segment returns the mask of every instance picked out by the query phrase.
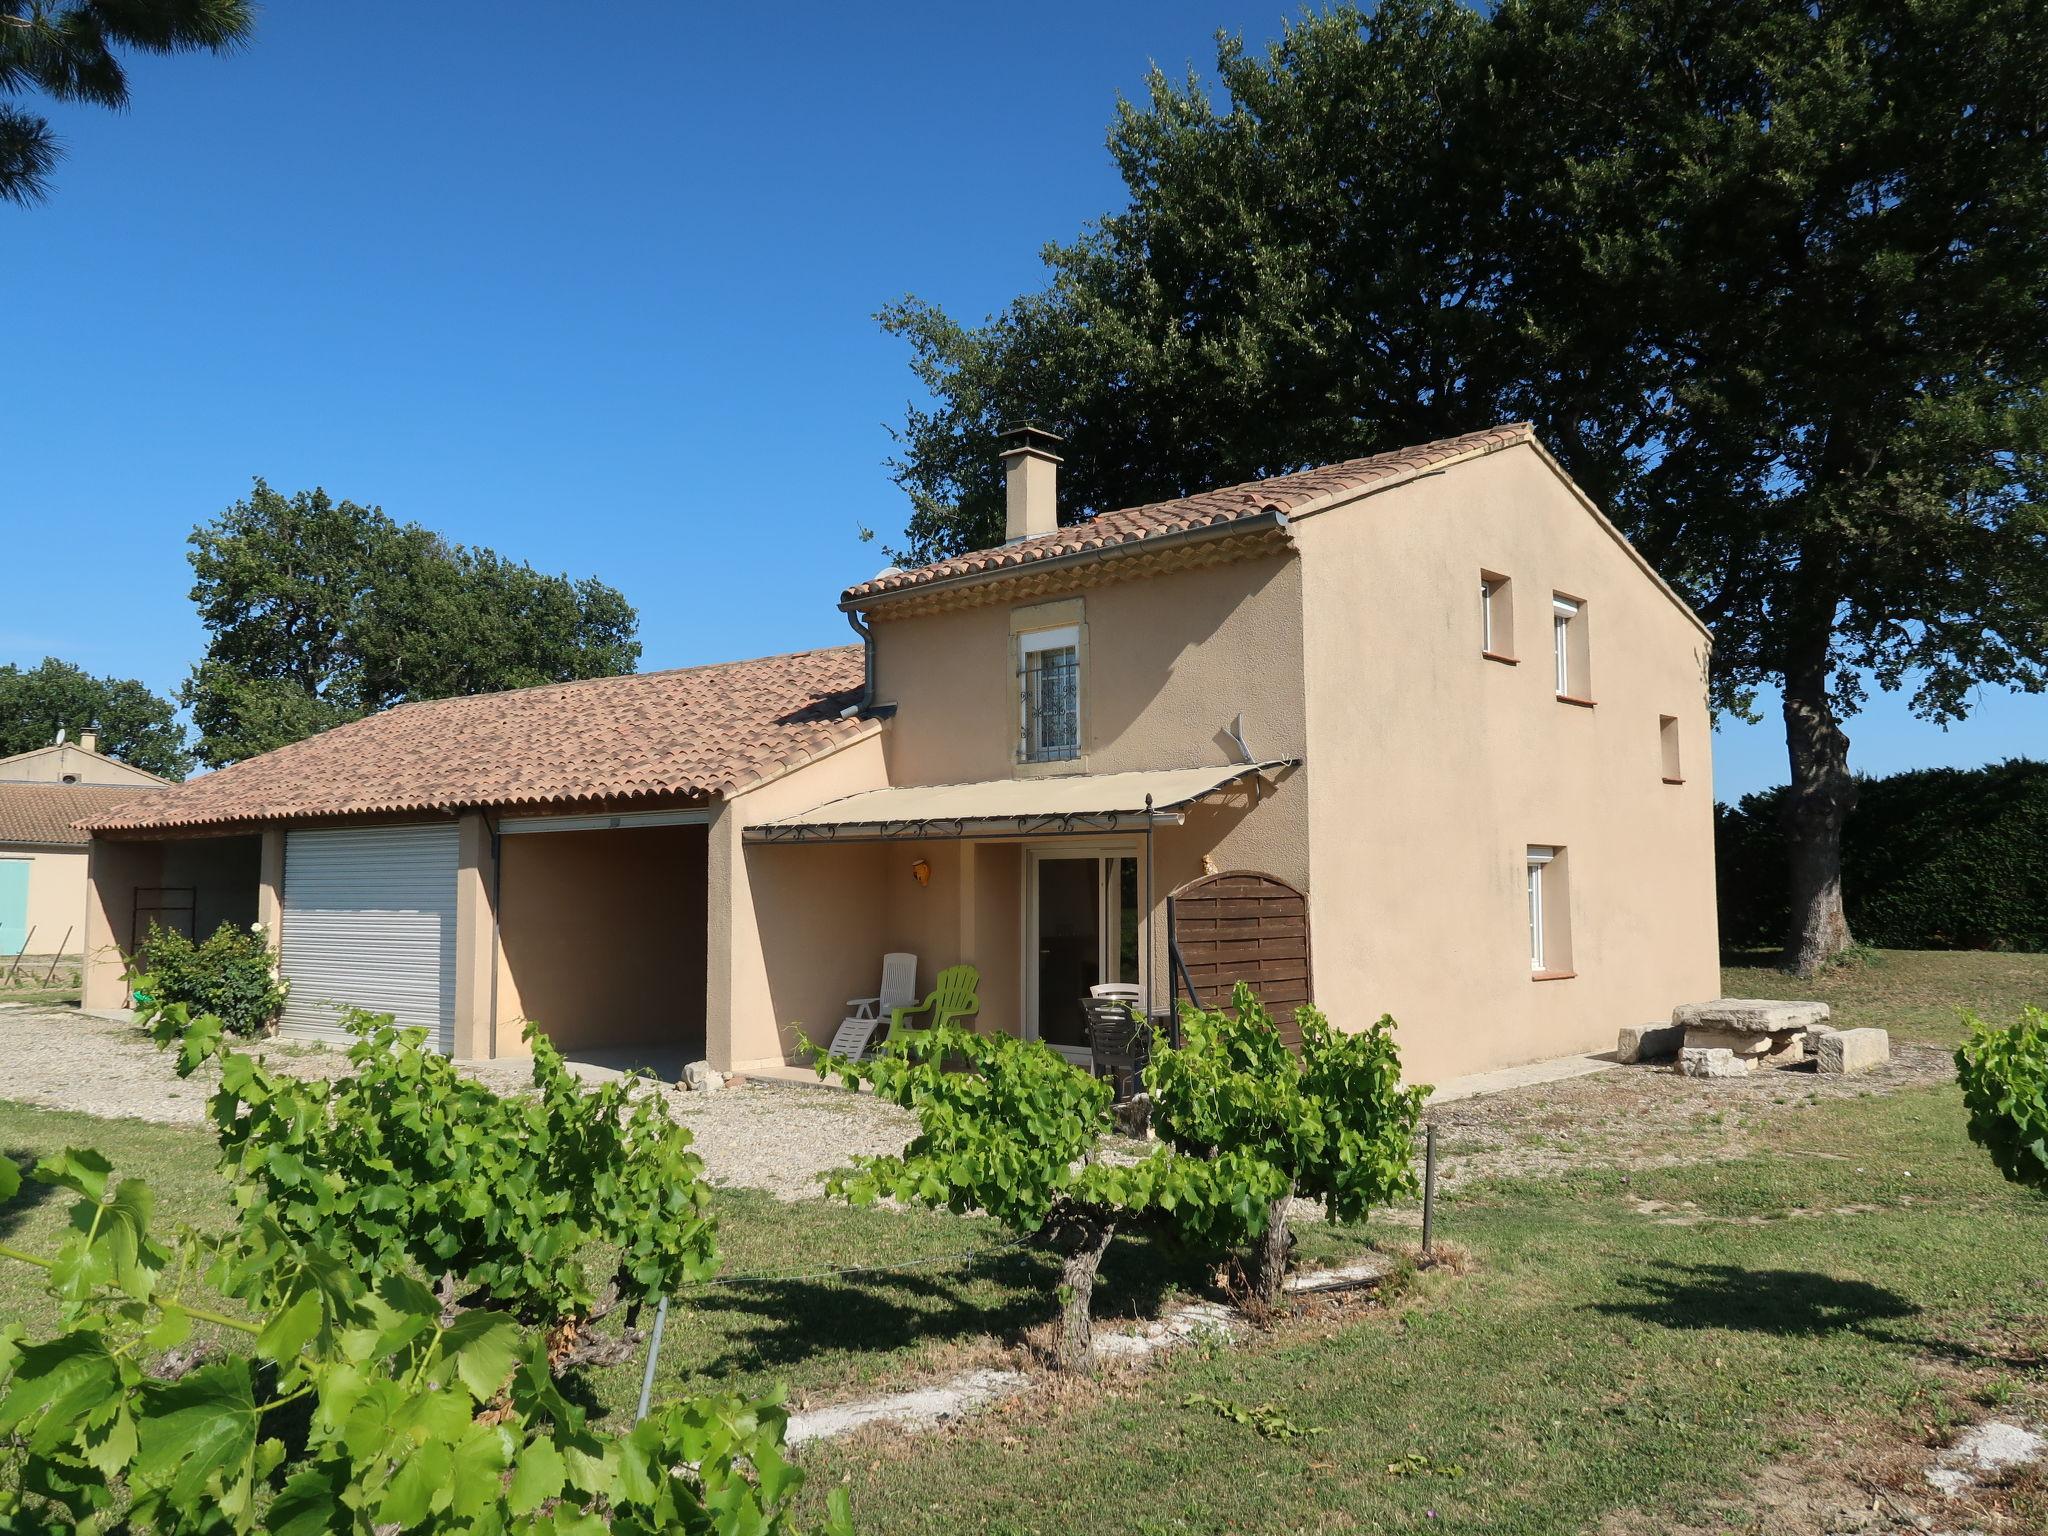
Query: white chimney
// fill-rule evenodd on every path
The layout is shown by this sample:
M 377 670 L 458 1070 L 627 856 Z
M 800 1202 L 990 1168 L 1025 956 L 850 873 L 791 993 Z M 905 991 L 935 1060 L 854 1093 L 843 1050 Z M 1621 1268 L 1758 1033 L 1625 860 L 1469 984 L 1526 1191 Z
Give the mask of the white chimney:
M 79 735 L 78 744 L 83 751 L 90 753 L 97 753 L 97 730 L 82 730 Z
M 1027 423 L 1006 430 L 1001 456 L 1006 478 L 1006 541 L 1012 543 L 1054 532 L 1058 525 L 1057 502 L 1057 474 L 1061 459 L 1054 450 L 1063 441 L 1057 436 Z

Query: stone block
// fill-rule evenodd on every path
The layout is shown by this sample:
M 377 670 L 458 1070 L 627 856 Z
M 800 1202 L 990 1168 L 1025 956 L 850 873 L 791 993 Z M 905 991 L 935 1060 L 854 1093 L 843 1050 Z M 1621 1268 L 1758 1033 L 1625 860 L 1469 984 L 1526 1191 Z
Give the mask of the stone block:
M 1887 1031 L 1875 1027 L 1833 1031 L 1821 1040 L 1818 1050 L 1818 1071 L 1825 1074 L 1849 1075 L 1871 1070 L 1889 1061 L 1889 1043 Z
M 1754 1068 L 1754 1058 L 1746 1056 L 1739 1056 L 1725 1048 L 1701 1048 L 1686 1046 L 1679 1051 L 1679 1069 L 1682 1075 L 1699 1078 L 1728 1078 L 1748 1075 Z
M 1618 1032 L 1617 1059 L 1626 1064 L 1669 1059 L 1674 1057 L 1683 1044 L 1683 1029 L 1674 1025 L 1642 1025 L 1624 1027 Z
M 1825 1022 L 1831 1017 L 1828 1005 L 1819 1002 L 1721 998 L 1707 1002 L 1681 1005 L 1673 1010 L 1672 1022 L 1689 1030 L 1696 1028 L 1743 1034 L 1776 1034 Z
M 1683 1032 L 1683 1047 L 1697 1049 L 1725 1049 L 1739 1056 L 1763 1056 L 1771 1050 L 1773 1037 L 1767 1034 L 1751 1034 L 1715 1029 L 1688 1027 Z
M 725 1086 L 725 1076 L 703 1059 L 685 1065 L 682 1074 L 682 1083 L 687 1089 L 707 1093 L 717 1092 Z

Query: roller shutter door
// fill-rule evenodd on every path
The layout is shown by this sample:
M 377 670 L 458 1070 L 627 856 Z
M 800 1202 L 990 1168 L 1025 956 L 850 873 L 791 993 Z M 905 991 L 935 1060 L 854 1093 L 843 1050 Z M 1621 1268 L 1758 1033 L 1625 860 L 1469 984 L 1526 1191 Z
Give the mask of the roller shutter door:
M 394 1014 L 399 1025 L 426 1027 L 431 1042 L 445 1054 L 453 1048 L 458 829 L 452 824 L 287 832 L 279 968 L 291 985 L 281 1032 L 296 1037 L 346 1041 L 337 1019 L 343 1005 Z

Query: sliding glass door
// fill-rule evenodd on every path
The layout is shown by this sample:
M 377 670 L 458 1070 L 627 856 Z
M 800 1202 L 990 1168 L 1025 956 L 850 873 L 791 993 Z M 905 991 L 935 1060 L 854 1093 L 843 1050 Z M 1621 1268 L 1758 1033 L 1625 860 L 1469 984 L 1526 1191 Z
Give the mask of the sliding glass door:
M 1065 848 L 1031 852 L 1027 861 L 1027 1031 L 1080 1060 L 1086 1058 L 1087 1039 L 1081 1003 L 1095 986 L 1109 982 L 1142 985 L 1142 904 L 1137 851 Z

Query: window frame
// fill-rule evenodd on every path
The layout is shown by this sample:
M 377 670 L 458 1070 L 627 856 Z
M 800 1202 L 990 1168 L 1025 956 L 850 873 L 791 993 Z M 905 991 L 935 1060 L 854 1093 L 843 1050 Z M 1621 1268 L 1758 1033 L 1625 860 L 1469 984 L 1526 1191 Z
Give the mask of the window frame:
M 1540 974 L 1546 971 L 1546 871 L 1555 862 L 1556 848 L 1549 845 L 1527 845 L 1525 855 L 1526 885 L 1526 906 L 1530 967 L 1532 974 Z
M 1079 620 L 1015 632 L 1015 659 L 1019 730 L 1016 748 L 1017 763 L 1031 766 L 1078 762 L 1082 756 L 1082 627 Z M 1071 737 L 1053 750 L 1034 749 L 1034 727 L 1047 718 L 1035 708 L 1032 658 L 1062 651 L 1071 653 L 1072 703 L 1070 715 Z
M 1480 576 L 1482 656 L 1486 659 L 1510 665 L 1518 664 L 1513 648 L 1514 632 L 1513 603 L 1511 578 L 1483 567 Z

